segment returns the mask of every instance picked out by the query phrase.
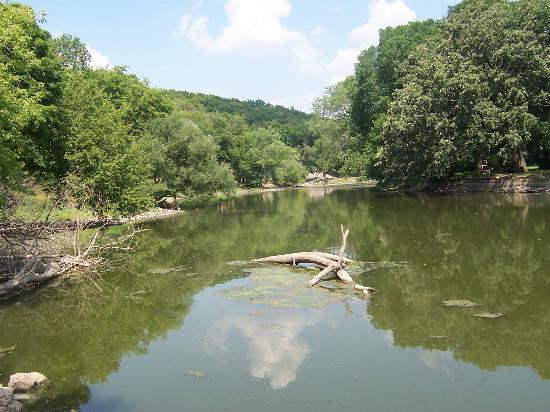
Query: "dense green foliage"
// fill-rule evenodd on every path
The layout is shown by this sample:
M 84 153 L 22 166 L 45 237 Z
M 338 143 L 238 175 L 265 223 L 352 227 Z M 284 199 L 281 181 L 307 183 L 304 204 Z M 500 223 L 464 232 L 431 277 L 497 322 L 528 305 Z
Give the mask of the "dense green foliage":
M 282 142 L 280 137 L 275 131 L 268 129 L 252 129 L 239 137 L 232 152 L 233 162 L 239 180 L 247 186 L 259 186 L 270 179 L 274 184 L 284 186 L 298 183 L 305 179 L 305 170 L 299 160 L 299 153 L 296 149 L 289 147 Z
M 327 89 L 326 95 L 316 102 L 311 128 L 319 137 L 312 149 L 304 151 L 318 168 L 343 175 L 352 174 L 378 178 L 391 185 L 412 186 L 432 179 L 447 178 L 458 172 L 474 172 L 483 159 L 496 171 L 526 171 L 526 162 L 550 167 L 550 37 L 547 30 L 550 25 L 550 6 L 546 0 L 467 0 L 450 9 L 448 16 L 440 22 L 429 20 L 381 30 L 379 44 L 362 52 L 356 65 L 355 76 Z
M 85 44 L 78 38 L 67 34 L 64 34 L 59 37 L 52 39 L 51 46 L 54 52 L 61 60 L 64 67 L 72 69 L 79 69 L 83 70 L 90 67 L 91 56 Z
M 280 135 L 283 141 L 288 145 L 295 147 L 300 147 L 307 144 L 312 144 L 315 136 L 308 130 L 306 122 L 309 118 L 309 115 L 293 108 L 288 108 L 278 105 L 273 105 L 262 100 L 251 100 L 241 101 L 237 99 L 233 99 L 225 98 L 213 95 L 170 90 L 169 93 L 172 98 L 185 102 L 193 107 L 201 107 L 209 112 L 226 113 L 232 115 L 240 115 L 252 126 L 274 128 Z
M 451 14 L 436 40 L 420 47 L 411 54 L 404 87 L 395 94 L 383 132 L 384 145 L 381 155 L 381 165 L 385 179 L 392 183 L 412 184 L 430 179 L 450 176 L 457 171 L 474 170 L 480 158 L 489 158 L 492 164 L 505 170 L 526 171 L 525 154 L 536 160 L 548 147 L 548 128 L 542 124 L 548 121 L 550 62 L 548 29 L 550 22 L 548 1 L 524 0 L 519 2 L 489 1 L 471 2 Z M 533 144 L 538 150 L 527 152 Z M 413 138 L 416 144 L 409 145 Z
M 231 193 L 236 187 L 236 182 L 231 168 L 225 163 L 219 163 L 217 158 L 219 147 L 212 136 L 205 135 L 197 125 L 187 118 L 184 112 L 175 112 L 152 123 L 143 139 L 148 155 L 153 160 L 156 181 L 160 183 L 161 192 L 164 185 L 171 195 L 175 197 L 178 192 L 188 196 L 205 195 L 211 195 L 217 192 Z
M 40 28 L 39 21 L 30 7 L 19 4 L 0 4 L 0 210 L 4 210 L 12 193 L 25 188 L 24 179 L 30 177 L 54 193 L 70 194 L 78 204 L 89 208 L 98 214 L 129 215 L 147 208 L 164 195 L 195 197 L 208 196 L 218 192 L 231 193 L 237 188 L 236 175 L 244 186 L 258 186 L 269 181 L 279 185 L 295 184 L 303 180 L 305 172 L 300 162 L 300 151 L 287 145 L 298 147 L 311 140 L 312 135 L 305 123 L 308 115 L 298 111 L 255 101 L 242 102 L 213 96 L 155 89 L 120 66 L 109 69 L 91 69 L 88 48 L 79 38 L 65 34 L 52 39 L 48 32 Z
M 112 212 L 126 214 L 135 213 L 145 208 L 152 203 L 152 199 L 146 189 L 151 175 L 151 169 L 139 143 L 131 139 L 121 111 L 117 109 L 102 90 L 97 79 L 80 72 L 75 72 L 70 74 L 66 82 L 61 108 L 65 121 L 65 131 L 67 149 L 65 155 L 68 162 L 70 186 L 74 195 L 84 203 L 100 213 Z
M 8 190 L 20 187 L 24 167 L 28 170 L 44 175 L 56 170 L 56 162 L 59 158 L 59 142 L 54 138 L 49 138 L 51 132 L 56 126 L 56 105 L 60 100 L 62 70 L 61 66 L 49 48 L 50 35 L 37 25 L 34 14 L 30 8 L 16 4 L 10 5 L 0 3 L 0 148 L 0 203 L 6 202 Z

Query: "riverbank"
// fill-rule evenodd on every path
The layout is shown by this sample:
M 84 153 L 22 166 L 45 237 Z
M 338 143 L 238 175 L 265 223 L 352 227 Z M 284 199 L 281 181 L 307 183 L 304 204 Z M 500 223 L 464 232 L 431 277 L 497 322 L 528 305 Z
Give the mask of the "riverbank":
M 445 193 L 484 192 L 511 193 L 543 193 L 550 194 L 550 172 L 546 171 L 538 171 L 522 174 L 496 174 L 484 176 L 457 177 L 445 181 L 429 182 L 416 190 L 422 192 Z

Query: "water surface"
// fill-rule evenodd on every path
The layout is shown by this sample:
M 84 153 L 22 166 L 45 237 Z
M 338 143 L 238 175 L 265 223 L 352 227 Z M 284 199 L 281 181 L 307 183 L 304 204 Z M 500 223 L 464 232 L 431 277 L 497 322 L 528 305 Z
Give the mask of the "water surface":
M 78 408 L 84 411 L 215 411 L 297 410 L 482 411 L 550 411 L 550 238 L 550 200 L 544 195 L 475 194 L 447 196 L 389 194 L 356 188 L 290 190 L 251 196 L 148 225 L 137 251 L 123 268 L 106 273 L 93 282 L 84 278 L 59 290 L 47 287 L 29 298 L 0 308 L 0 347 L 16 346 L 14 351 L 0 359 L 0 383 L 6 384 L 11 372 L 42 371 L 51 382 L 36 409 L 48 410 Z M 378 288 L 380 292 L 370 299 L 336 299 L 322 307 L 264 305 L 227 299 L 225 290 L 248 285 L 253 282 L 236 262 L 266 255 L 313 249 L 335 252 L 339 247 L 339 223 L 350 228 L 349 257 L 367 262 L 406 262 L 404 267 L 388 267 L 370 271 L 355 279 L 360 283 Z M 446 308 L 440 301 L 465 298 L 483 305 L 477 308 Z M 479 312 L 504 313 L 501 319 L 482 319 L 472 316 Z

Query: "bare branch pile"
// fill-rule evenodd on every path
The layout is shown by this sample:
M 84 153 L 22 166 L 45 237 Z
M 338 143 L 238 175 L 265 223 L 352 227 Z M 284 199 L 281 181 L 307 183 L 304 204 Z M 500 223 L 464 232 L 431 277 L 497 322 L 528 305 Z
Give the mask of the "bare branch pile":
M 340 280 L 348 284 L 353 284 L 354 288 L 361 291 L 367 296 L 377 290 L 370 287 L 366 287 L 355 283 L 353 279 L 346 270 L 346 264 L 354 262 L 344 256 L 347 245 L 347 239 L 349 234 L 349 230 L 345 230 L 341 224 L 342 243 L 338 255 L 322 252 L 301 252 L 271 256 L 253 260 L 253 262 L 267 262 L 283 264 L 288 264 L 295 266 L 300 263 L 311 263 L 319 266 L 323 269 L 317 275 L 310 280 L 309 285 L 313 286 L 322 280 L 331 273 L 335 273 Z

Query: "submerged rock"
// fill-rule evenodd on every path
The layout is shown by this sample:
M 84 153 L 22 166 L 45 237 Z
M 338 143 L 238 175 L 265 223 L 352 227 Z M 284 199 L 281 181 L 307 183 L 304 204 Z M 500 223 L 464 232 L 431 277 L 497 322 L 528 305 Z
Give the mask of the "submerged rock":
M 0 347 L 0 359 L 1 359 L 5 356 L 10 353 L 14 350 L 15 350 L 15 346 L 10 346 L 12 347 L 6 347 L 4 348 Z
M 459 300 L 452 300 L 442 301 L 443 306 L 450 307 L 466 307 L 464 308 L 476 307 L 480 306 L 479 304 L 465 299 L 461 299 Z
M 475 317 L 491 319 L 496 319 L 501 317 L 504 315 L 501 313 L 480 313 L 474 315 Z
M 9 380 L 8 387 L 12 388 L 14 392 L 23 392 L 35 389 L 37 388 L 45 382 L 47 378 L 43 374 L 36 372 L 32 372 L 28 373 L 18 373 L 11 375 Z
M 197 370 L 188 369 L 184 371 L 186 375 L 191 376 L 197 378 L 201 378 L 206 376 L 205 373 Z

